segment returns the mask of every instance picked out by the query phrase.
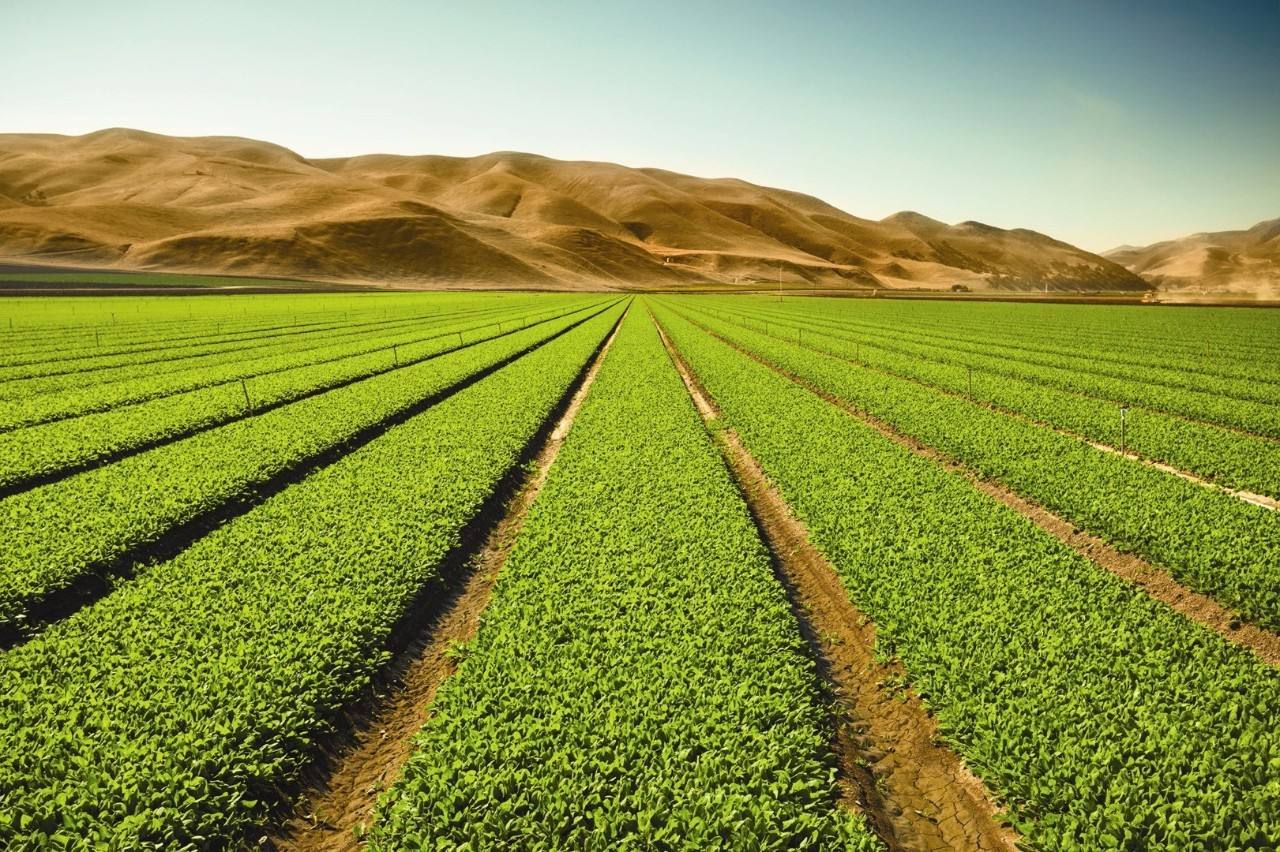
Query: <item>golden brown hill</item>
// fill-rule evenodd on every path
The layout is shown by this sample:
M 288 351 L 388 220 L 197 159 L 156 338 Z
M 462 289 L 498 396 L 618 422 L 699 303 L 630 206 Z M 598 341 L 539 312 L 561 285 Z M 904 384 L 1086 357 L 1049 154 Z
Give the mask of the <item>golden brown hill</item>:
M 1143 247 L 1123 246 L 1106 253 L 1108 257 L 1166 291 L 1176 294 L 1194 294 L 1202 291 L 1207 294 L 1252 294 L 1261 298 L 1280 299 L 1280 218 L 1262 222 L 1246 230 L 1200 233 Z
M 178 138 L 116 128 L 82 136 L 0 135 L 0 257 L 65 265 L 390 282 L 424 286 L 673 287 L 704 283 L 805 282 L 814 286 L 1039 289 L 1062 291 L 1140 291 L 1148 285 L 1113 262 L 1028 230 L 1004 230 L 972 222 L 951 226 L 909 212 L 877 221 L 858 218 L 807 195 L 726 179 L 710 179 L 604 163 L 559 161 L 535 155 L 503 152 L 472 158 L 379 155 L 310 160 L 277 145 L 233 137 Z

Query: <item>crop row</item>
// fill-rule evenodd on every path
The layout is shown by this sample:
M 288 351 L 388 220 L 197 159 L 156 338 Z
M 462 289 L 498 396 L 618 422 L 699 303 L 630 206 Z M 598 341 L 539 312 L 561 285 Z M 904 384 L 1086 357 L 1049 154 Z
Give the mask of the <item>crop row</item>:
M 1090 563 L 963 479 L 900 446 L 786 378 L 716 340 L 665 307 L 658 312 L 677 346 L 736 431 L 833 562 L 854 602 L 877 624 L 879 653 L 901 657 L 911 681 L 938 718 L 943 735 L 1006 801 L 1028 846 L 1047 849 L 1272 848 L 1280 839 L 1280 737 L 1273 721 L 1280 715 L 1280 681 L 1265 664 Z
M 143 376 L 131 380 L 78 387 L 55 393 L 0 401 L 0 432 L 103 411 L 178 393 L 375 353 L 383 355 L 383 361 L 391 361 L 396 344 L 410 350 L 440 348 L 451 343 L 462 345 L 467 337 L 492 336 L 502 332 L 501 319 L 505 318 L 518 327 L 531 321 L 532 311 L 479 318 L 466 317 L 423 327 L 417 324 L 384 336 L 332 343 L 314 349 L 307 343 L 259 358 L 248 357 L 217 367 L 196 366 L 176 373 Z M 544 317 L 564 308 L 558 305 L 548 311 L 544 305 L 540 315 Z
M 217 384 L 109 410 L 0 433 L 0 490 L 16 491 L 51 476 L 235 420 L 246 415 L 426 360 L 486 339 L 512 333 L 523 320 L 517 320 L 502 326 L 486 324 L 463 333 L 468 342 L 462 343 L 461 327 L 447 333 L 438 329 L 419 342 L 378 348 L 371 352 L 313 363 L 250 378 L 242 385 L 238 382 Z M 560 310 L 569 313 L 582 302 L 561 304 Z M 549 321 L 543 312 L 541 322 Z
M 0 379 L 6 392 L 10 386 L 39 389 L 59 382 L 96 379 L 98 373 L 111 377 L 158 364 L 184 364 L 199 358 L 213 358 L 272 345 L 282 345 L 324 337 L 350 329 L 359 330 L 373 326 L 396 324 L 432 316 L 429 312 L 360 322 L 335 321 L 299 326 L 293 325 L 248 329 L 241 333 L 225 333 L 213 335 L 195 334 L 172 343 L 157 339 L 140 341 L 137 345 L 124 349 L 113 349 L 101 343 L 89 351 L 64 357 L 56 351 L 26 363 L 0 368 Z
M 1238 610 L 1247 618 L 1272 629 L 1280 628 L 1280 576 L 1274 568 L 1280 561 L 1280 515 L 1111 453 L 1100 452 L 1083 441 L 893 375 L 871 371 L 783 340 L 711 318 L 704 323 L 724 338 L 975 469 L 981 476 L 1000 482 L 1124 550 L 1136 551 L 1168 569 L 1174 577 Z
M 404 774 L 380 805 L 373 847 L 386 849 L 617 848 L 867 849 L 878 846 L 860 818 L 837 810 L 828 712 L 821 703 L 813 664 L 748 514 L 644 311 L 634 309 L 625 322 L 532 509 L 460 670 L 442 686 Z
M 619 305 L 583 324 L 278 495 L 0 660 L 0 844 L 9 849 L 79 848 L 239 848 L 312 758 L 343 708 L 366 693 L 388 656 L 396 627 L 415 599 L 430 594 L 442 560 L 458 543 L 461 530 L 520 459 L 526 447 L 622 311 Z
M 1260 353 L 1280 354 L 1280 323 L 1274 315 L 1266 311 L 1213 308 L 1180 308 L 1174 311 L 1141 307 L 1011 304 L 898 303 L 878 305 L 867 312 L 855 304 L 834 306 L 832 311 L 845 315 L 867 313 L 888 320 L 891 325 L 905 324 L 937 330 L 958 329 L 993 335 L 1006 342 L 1034 346 L 1052 343 L 1064 348 L 1104 352 L 1132 351 L 1174 361 L 1199 358 L 1211 365 L 1235 369 L 1246 365 Z M 1273 379 L 1278 375 L 1274 365 L 1269 365 Z
M 99 295 L 46 297 L 0 297 L 0 316 L 13 320 L 14 326 L 0 341 L 33 342 L 52 336 L 70 336 L 93 326 L 118 328 L 123 334 L 137 332 L 145 336 L 158 330 L 180 330 L 194 323 L 218 324 L 277 323 L 283 318 L 305 320 L 362 313 L 369 314 L 411 302 L 424 303 L 443 303 L 451 294 L 434 293 L 392 294 L 374 291 L 355 294 L 323 293 L 292 293 L 258 294 L 246 299 L 209 298 L 197 295 L 134 295 L 127 299 L 105 298 Z
M 164 325 L 149 324 L 127 328 L 111 324 L 75 328 L 61 334 L 55 331 L 42 331 L 28 341 L 20 343 L 0 335 L 0 342 L 7 344 L 0 352 L 0 377 L 42 374 L 46 364 L 52 372 L 75 368 L 82 363 L 111 363 L 114 358 L 125 364 L 134 359 L 144 359 L 169 350 L 176 353 L 188 349 L 240 342 L 258 337 L 306 333 L 351 324 L 352 312 L 327 313 L 303 318 L 295 316 L 247 317 L 243 320 L 211 320 L 202 309 L 200 316 Z M 392 319 L 384 310 L 377 314 L 355 312 L 356 323 Z M 425 306 L 405 302 L 397 313 L 422 313 Z
M 323 459 L 390 421 L 411 414 L 438 395 L 600 313 L 600 307 L 590 314 L 581 312 L 312 397 L 25 492 L 0 500 L 0 539 L 12 544 L 0 551 L 0 626 L 12 626 L 51 595 L 123 560 L 131 563 L 146 556 L 147 549 L 172 531 L 234 501 L 252 499 L 254 493 L 314 460 Z
M 967 363 L 922 356 L 917 352 L 904 353 L 900 348 L 876 338 L 855 337 L 812 326 L 756 320 L 750 315 L 715 310 L 714 314 L 766 329 L 769 334 L 803 342 L 807 347 L 879 370 L 920 381 L 1084 437 L 1180 468 L 1226 486 L 1280 497 L 1280 442 L 1174 416 L 1145 407 L 1128 406 L 1122 427 L 1120 406 L 1033 381 L 993 372 L 981 367 L 970 370 Z
M 919 343 L 906 340 L 900 331 L 860 332 L 842 331 L 837 335 L 851 342 L 860 340 L 874 345 L 883 351 L 910 358 L 927 360 L 961 369 L 972 367 L 994 374 L 1023 380 L 1117 404 L 1136 404 L 1175 415 L 1204 421 L 1272 437 L 1280 437 L 1280 404 L 1253 398 L 1226 397 L 1204 390 L 1155 384 L 1145 378 L 1141 369 L 1128 370 L 1128 377 L 1116 377 L 991 354 L 984 351 L 990 347 L 974 346 L 961 350 L 932 343 Z M 1254 382 L 1252 388 L 1270 387 Z
M 434 294 L 370 295 L 356 302 L 328 299 L 329 309 L 300 311 L 272 296 L 255 296 L 226 303 L 245 306 L 242 312 L 228 312 L 217 307 L 218 301 L 197 297 L 181 318 L 165 321 L 148 321 L 133 325 L 115 324 L 108 319 L 92 325 L 69 328 L 64 332 L 48 329 L 33 333 L 29 340 L 21 341 L 0 329 L 0 374 L 38 367 L 47 362 L 69 366 L 119 356 L 147 357 L 147 353 L 247 339 L 277 333 L 304 333 L 330 327 L 385 321 L 414 316 L 453 313 L 470 308 L 500 306 L 530 299 L 525 295 Z M 136 300 L 100 300 L 93 306 L 104 313 L 123 311 Z M 41 305 L 58 300 L 29 300 L 27 304 Z M 176 300 L 190 304 L 190 299 L 176 296 Z
M 835 320 L 828 311 L 816 316 L 812 308 L 802 305 L 779 310 L 773 305 L 766 313 L 775 317 L 788 317 L 835 329 L 847 336 L 880 335 L 889 342 L 918 345 L 956 356 L 976 356 L 1000 363 L 1009 362 L 1021 368 L 1042 366 L 1055 376 L 1067 375 L 1088 378 L 1095 376 L 1117 379 L 1123 382 L 1190 390 L 1234 399 L 1273 403 L 1280 402 L 1280 385 L 1253 377 L 1236 378 L 1186 370 L 1181 365 L 1140 363 L 1128 352 L 1081 347 L 1069 350 L 1046 350 L 1043 346 L 1032 348 L 1022 342 L 986 332 L 962 333 L 950 328 L 932 329 L 871 323 L 850 315 Z M 754 305 L 753 310 L 760 311 L 766 306 Z
M 1194 382 L 1195 376 L 1280 384 L 1280 370 L 1270 359 L 1257 357 L 1268 352 L 1268 329 L 1255 331 L 1237 345 L 1211 333 L 1214 321 L 1243 335 L 1250 326 L 1244 319 L 1258 313 L 1218 311 L 1199 315 L 1194 324 L 1176 322 L 1181 313 L 1143 311 L 1144 323 L 1130 308 L 1086 308 L 1087 326 L 1069 326 L 1072 306 L 946 304 L 940 307 L 920 303 L 890 304 L 825 299 L 756 304 L 756 309 L 812 319 L 821 318 L 845 325 L 903 332 L 985 346 L 990 344 L 1019 353 L 1076 357 L 1081 368 L 1105 365 L 1122 376 L 1129 376 L 1133 367 L 1154 369 L 1173 381 Z M 1095 337 L 1085 332 L 1104 333 Z
M 508 308 L 478 307 L 445 315 L 436 312 L 398 315 L 395 319 L 380 319 L 361 322 L 324 325 L 301 331 L 293 329 L 214 343 L 193 349 L 163 349 L 132 355 L 79 359 L 73 362 L 49 362 L 40 366 L 40 374 L 0 379 L 0 398 L 45 394 L 106 382 L 113 382 L 180 371 L 213 367 L 235 362 L 262 358 L 284 352 L 298 353 L 310 349 L 325 347 L 348 340 L 392 335 L 411 331 L 416 328 L 511 312 Z
M 17 382 L 27 382 L 38 389 L 40 380 L 56 382 L 67 377 L 73 379 L 80 373 L 89 374 L 101 370 L 139 368 L 147 365 L 234 352 L 249 347 L 334 331 L 345 326 L 341 321 L 313 325 L 255 328 L 241 333 L 186 338 L 175 346 L 149 340 L 130 347 L 115 348 L 103 343 L 100 333 L 90 335 L 90 347 L 86 352 L 67 353 L 57 350 L 30 353 L 10 364 L 0 367 L 0 380 L 7 385 Z

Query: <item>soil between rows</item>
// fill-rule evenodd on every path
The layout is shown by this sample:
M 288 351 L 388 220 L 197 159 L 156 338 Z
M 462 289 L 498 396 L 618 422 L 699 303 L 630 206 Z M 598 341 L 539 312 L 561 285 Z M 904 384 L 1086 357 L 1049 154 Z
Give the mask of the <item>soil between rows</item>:
M 980 474 L 962 462 L 901 432 L 851 403 L 789 372 L 698 324 L 705 333 L 806 389 L 916 454 L 925 457 L 966 478 L 976 488 L 1017 512 L 1091 562 L 1140 588 L 1151 597 L 1187 618 L 1208 628 L 1234 644 L 1247 648 L 1268 664 L 1280 667 L 1280 635 L 1243 619 L 1240 615 L 1209 596 L 1195 591 L 1181 583 L 1164 570 L 1131 553 L 1122 552 L 1100 537 L 1077 529 L 1068 521 L 1004 485 L 982 478 Z
M 779 580 L 786 589 L 803 633 L 813 649 L 821 674 L 834 694 L 837 715 L 834 747 L 840 762 L 843 805 L 862 811 L 890 850 L 1015 850 L 1017 834 L 1002 822 L 992 796 L 957 755 L 938 741 L 936 722 L 911 689 L 901 685 L 905 677 L 900 663 L 884 664 L 875 660 L 875 625 L 852 604 L 830 562 L 811 544 L 808 533 L 733 430 L 719 429 L 715 440 L 771 553 Z M 718 411 L 658 324 L 663 341 L 700 414 L 708 421 L 719 418 Z
M 346 743 L 339 745 L 286 822 L 273 831 L 267 842 L 278 850 L 355 850 L 359 848 L 357 829 L 371 822 L 378 795 L 396 780 L 413 750 L 413 737 L 430 717 L 430 705 L 440 685 L 458 668 L 452 650 L 474 637 L 501 569 L 511 551 L 530 507 L 539 493 L 624 318 L 625 311 L 579 377 L 570 387 L 562 404 L 530 443 L 529 462 L 518 466 L 519 476 L 503 491 L 508 499 L 497 501 L 500 512 L 481 513 L 489 521 L 465 540 L 480 541 L 457 559 L 456 575 L 436 601 L 435 611 L 407 621 L 402 630 L 411 636 L 385 676 L 391 689 L 367 708 L 364 716 L 353 724 Z

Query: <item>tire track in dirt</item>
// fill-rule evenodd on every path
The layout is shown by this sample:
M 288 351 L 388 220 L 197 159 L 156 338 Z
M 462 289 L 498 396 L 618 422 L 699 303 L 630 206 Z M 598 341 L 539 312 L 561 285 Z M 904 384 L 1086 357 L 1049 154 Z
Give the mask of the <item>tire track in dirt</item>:
M 274 849 L 334 852 L 359 849 L 358 828 L 371 822 L 378 796 L 396 780 L 413 750 L 413 737 L 430 717 L 430 705 L 440 685 L 457 670 L 456 649 L 474 638 L 498 575 L 512 549 L 529 510 L 540 491 L 629 309 L 624 311 L 582 375 L 553 427 L 545 435 L 516 490 L 475 551 L 463 561 L 459 577 L 446 590 L 436 617 L 416 627 L 416 634 L 388 669 L 391 691 L 379 700 L 353 733 L 351 745 L 332 760 L 328 769 L 297 802 L 293 814 L 267 837 L 267 843 Z
M 868 412 L 716 334 L 705 326 L 695 323 L 701 330 L 728 346 L 806 389 L 914 453 L 927 458 L 968 480 L 974 487 L 1017 512 L 1091 562 L 1140 588 L 1151 597 L 1189 619 L 1215 632 L 1232 643 L 1248 649 L 1271 666 L 1280 666 L 1280 634 L 1244 620 L 1239 614 L 1207 595 L 1197 592 L 1175 579 L 1166 571 L 1134 554 L 1122 552 L 1100 537 L 1077 529 L 1072 523 L 1004 485 L 986 479 L 966 464 L 901 432 Z
M 890 850 L 1015 850 L 1017 834 L 1000 820 L 998 807 L 981 781 L 967 768 L 959 756 L 938 741 L 936 721 L 907 685 L 901 663 L 882 664 L 875 659 L 875 625 L 852 604 L 830 562 L 811 544 L 806 527 L 794 515 L 734 431 L 726 428 L 715 431 L 715 440 L 773 557 L 776 573 L 786 589 L 802 631 L 814 651 L 822 676 L 832 690 L 836 712 L 834 748 L 840 763 L 842 804 L 863 813 Z M 709 421 L 720 417 L 713 401 L 698 383 L 660 325 L 655 321 L 669 354 L 702 417 Z

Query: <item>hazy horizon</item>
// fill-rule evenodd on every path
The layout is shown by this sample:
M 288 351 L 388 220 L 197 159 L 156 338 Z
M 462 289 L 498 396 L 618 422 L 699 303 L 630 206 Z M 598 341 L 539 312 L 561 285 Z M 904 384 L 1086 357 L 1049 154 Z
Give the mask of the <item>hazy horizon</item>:
M 856 215 L 875 219 L 908 208 L 951 223 L 971 218 L 1002 227 L 1027 227 L 1095 251 L 1207 231 L 1239 229 L 1280 214 L 1280 106 L 1274 88 L 1280 77 L 1280 3 L 1238 3 L 1228 17 L 1209 4 L 1073 4 L 1069 9 L 986 2 L 980 9 L 923 4 L 893 6 L 744 4 L 726 20 L 722 5 L 691 3 L 648 6 L 644 16 L 574 2 L 541 9 L 494 3 L 459 8 L 433 4 L 130 4 L 107 7 L 65 0 L 7 8 L 1 15 L 12 41 L 0 64 L 7 84 L 0 92 L 1 132 L 85 133 L 117 125 L 176 135 L 235 135 L 271 141 L 313 158 L 374 153 L 472 155 L 515 149 L 562 159 L 609 161 L 713 177 L 733 177 L 815 195 Z

